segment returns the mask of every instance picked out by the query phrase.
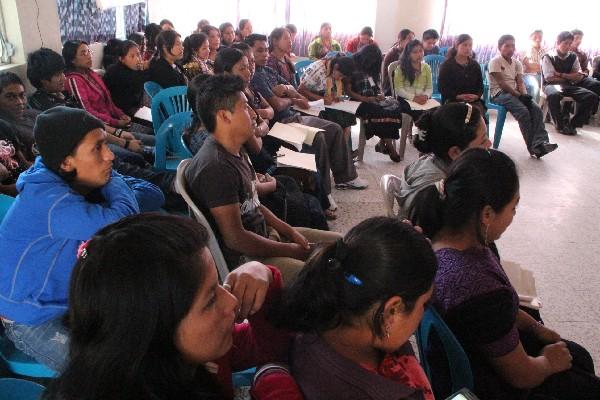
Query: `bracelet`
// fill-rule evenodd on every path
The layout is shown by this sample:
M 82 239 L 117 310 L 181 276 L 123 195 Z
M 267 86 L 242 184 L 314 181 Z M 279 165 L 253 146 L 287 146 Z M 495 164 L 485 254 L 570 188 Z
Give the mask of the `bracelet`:
M 130 142 L 131 141 L 127 139 L 125 140 L 124 149 L 128 149 Z
M 122 136 L 123 130 L 124 129 L 117 129 L 114 134 L 116 137 L 120 138 Z

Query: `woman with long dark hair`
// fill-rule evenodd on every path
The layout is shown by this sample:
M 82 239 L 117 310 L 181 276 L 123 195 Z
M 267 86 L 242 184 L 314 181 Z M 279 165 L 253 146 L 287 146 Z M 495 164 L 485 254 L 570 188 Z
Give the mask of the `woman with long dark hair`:
M 143 104 L 144 83 L 148 80 L 149 75 L 144 63 L 142 61 L 139 46 L 132 41 L 127 40 L 122 42 L 121 46 L 116 54 L 118 60 L 115 64 L 108 68 L 103 78 L 106 85 L 111 94 L 114 103 L 132 118 Z
M 431 69 L 427 63 L 423 62 L 424 54 L 424 49 L 422 43 L 418 40 L 412 40 L 406 46 L 400 58 L 400 66 L 395 70 L 394 79 L 394 85 L 395 91 L 403 112 L 411 115 L 415 121 L 422 114 L 422 110 L 413 110 L 407 101 L 411 101 L 420 105 L 424 105 L 431 97 L 433 92 Z
M 181 63 L 186 77 L 191 81 L 197 74 L 205 74 L 210 75 L 214 74 L 214 63 L 209 58 L 210 51 L 209 44 L 209 40 L 206 34 L 202 33 L 195 33 L 185 38 L 183 43 L 184 51 Z
M 202 33 L 203 33 L 207 36 L 209 43 L 209 48 L 210 52 L 208 58 L 213 62 L 215 61 L 217 54 L 221 47 L 220 30 L 216 27 L 211 25 L 207 25 L 202 29 Z
M 310 258 L 295 280 L 285 288 L 278 314 L 281 325 L 297 333 L 291 354 L 291 371 L 307 400 L 334 399 L 433 399 L 431 388 L 426 376 L 414 355 L 408 339 L 417 328 L 433 290 L 432 284 L 437 268 L 435 256 L 427 239 L 411 226 L 394 218 L 374 217 L 361 222 L 335 243 L 320 247 Z
M 391 63 L 399 60 L 405 47 L 408 42 L 412 41 L 415 37 L 414 32 L 409 29 L 402 29 L 398 35 L 397 40 L 394 44 L 386 53 L 383 61 L 381 73 L 382 79 L 382 90 L 385 95 L 391 95 L 391 84 L 389 80 L 388 68 Z
M 357 111 L 356 115 L 361 118 L 366 130 L 365 134 L 368 140 L 375 135 L 379 137 L 381 141 L 374 147 L 377 152 L 388 154 L 391 160 L 395 162 L 401 161 L 392 140 L 400 138 L 398 132 L 401 127 L 401 114 L 398 101 L 392 100 L 386 100 L 380 88 L 381 51 L 376 44 L 370 44 L 361 48 L 361 50 L 352 56 L 356 67 L 355 72 L 350 79 L 346 81 L 346 91 L 352 99 L 362 102 Z
M 213 257 L 207 248 L 208 234 L 204 227 L 188 218 L 150 214 L 142 214 L 135 217 L 123 219 L 102 229 L 80 247 L 78 260 L 71 275 L 68 320 L 71 332 L 68 364 L 60 376 L 51 383 L 46 398 L 63 400 L 146 399 L 233 399 L 231 372 L 266 362 L 285 359 L 288 338 L 285 333 L 270 327 L 265 318 L 265 311 L 283 287 L 279 270 L 255 262 L 244 264 L 228 275 L 220 286 Z M 247 318 L 250 322 L 233 325 Z
M 330 52 L 341 52 L 342 50 L 341 46 L 332 36 L 332 25 L 328 22 L 322 23 L 320 28 L 319 35 L 309 44 L 308 49 L 308 55 L 311 59 L 315 60 L 323 58 Z
M 156 40 L 157 36 L 162 32 L 161 27 L 155 23 L 151 23 L 145 26 L 144 32 L 144 36 L 146 40 L 146 46 L 145 50 L 143 54 L 143 61 L 150 61 L 154 57 L 156 50 Z
M 455 40 L 453 47 L 449 49 L 446 61 L 441 64 L 438 77 L 438 87 L 442 97 L 442 104 L 449 102 L 467 102 L 477 108 L 484 116 L 486 109 L 482 96 L 484 89 L 482 72 L 479 63 L 473 58 L 474 54 L 472 49 L 473 45 L 473 39 L 467 34 L 461 34 Z
M 560 335 L 534 319 L 519 307 L 518 296 L 489 244 L 499 239 L 511 224 L 520 199 L 519 180 L 515 164 L 507 155 L 495 150 L 469 149 L 453 162 L 445 179 L 440 184 L 423 189 L 414 200 L 419 209 L 412 217 L 413 223 L 418 224 L 432 241 L 439 265 L 434 287 L 434 304 L 467 353 L 474 377 L 474 392 L 481 399 L 583 399 L 600 398 L 600 379 L 595 376 L 593 362 L 588 352 L 579 345 L 562 339 Z M 448 372 L 440 362 L 432 362 L 434 370 L 437 397 L 444 398 L 449 394 Z M 443 350 L 434 348 L 431 352 L 433 358 L 438 358 Z
M 179 63 L 183 56 L 183 46 L 180 35 L 175 30 L 164 30 L 156 37 L 156 53 L 150 63 L 149 70 L 149 80 L 158 83 L 163 89 L 174 86 L 186 86 L 187 80 Z

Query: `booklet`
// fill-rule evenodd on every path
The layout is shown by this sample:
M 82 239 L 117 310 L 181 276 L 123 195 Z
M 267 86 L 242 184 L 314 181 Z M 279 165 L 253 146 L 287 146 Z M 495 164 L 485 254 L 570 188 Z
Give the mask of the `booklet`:
M 273 125 L 268 134 L 269 135 L 275 137 L 292 145 L 300 151 L 303 144 L 312 145 L 316 133 L 323 131 L 321 128 L 315 128 L 297 123 L 282 124 L 278 122 Z
M 144 106 L 143 106 L 135 113 L 134 117 L 140 119 L 152 122 L 151 108 Z
M 426 103 L 422 105 L 412 101 L 408 100 L 407 101 L 410 106 L 412 110 L 428 110 L 440 106 L 440 103 L 434 99 L 428 99 Z
M 298 168 L 310 171 L 317 172 L 316 162 L 314 154 L 296 152 L 290 149 L 283 147 L 281 147 L 277 154 L 277 161 L 279 166 L 285 166 Z
M 292 108 L 300 112 L 317 117 L 319 116 L 320 112 L 324 110 L 325 108 L 324 101 L 325 100 L 322 99 L 310 102 L 309 101 L 309 106 L 311 106 L 307 109 L 303 109 L 296 106 L 292 106 Z

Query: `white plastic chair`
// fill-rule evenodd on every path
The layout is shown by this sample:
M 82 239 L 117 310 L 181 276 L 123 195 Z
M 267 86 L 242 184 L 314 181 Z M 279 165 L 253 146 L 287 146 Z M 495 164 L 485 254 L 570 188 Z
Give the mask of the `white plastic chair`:
M 407 138 L 410 136 L 412 137 L 412 132 L 413 120 L 411 115 L 402 112 L 402 124 L 400 140 L 399 148 L 398 153 L 401 159 L 404 159 Z M 388 67 L 388 74 L 390 82 L 393 97 L 397 97 L 394 81 L 394 73 L 400 64 L 400 61 L 393 61 Z
M 181 161 L 177 168 L 175 187 L 176 191 L 182 196 L 195 220 L 206 228 L 209 236 L 208 247 L 213 257 L 220 280 L 222 283 L 229 272 L 229 270 L 215 235 L 210 225 L 205 217 L 197 206 L 193 201 L 186 189 L 187 186 L 185 176 L 185 170 L 192 159 L 186 159 Z

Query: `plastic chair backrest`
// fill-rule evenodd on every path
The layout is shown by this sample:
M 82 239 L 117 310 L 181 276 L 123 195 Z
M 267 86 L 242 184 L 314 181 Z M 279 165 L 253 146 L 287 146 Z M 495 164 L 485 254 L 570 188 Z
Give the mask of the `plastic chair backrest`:
M 144 89 L 149 98 L 152 99 L 156 94 L 162 90 L 162 87 L 157 83 L 152 81 L 148 81 L 144 83 Z
M 27 380 L 12 378 L 0 378 L 0 399 L 5 400 L 40 400 L 44 391 L 45 391 L 45 387 L 37 383 Z
M 430 66 L 432 74 L 432 78 L 433 94 L 439 94 L 438 85 L 438 81 L 439 69 L 441 65 L 445 60 L 445 57 L 441 55 L 436 55 L 432 54 L 424 57 L 424 62 Z
M 8 195 L 0 194 L 0 223 L 1 223 L 4 217 L 5 217 L 15 200 L 16 199 Z
M 16 349 L 14 345 L 7 337 L 2 334 L 0 337 L 0 356 L 6 363 L 10 371 L 15 374 L 35 378 L 51 378 L 56 376 L 56 372 L 42 364 L 41 364 L 31 357 Z M 1 395 L 0 399 L 4 399 Z
M 208 230 L 209 238 L 208 247 L 212 255 L 215 262 L 220 280 L 223 281 L 229 272 L 228 268 L 214 233 L 210 225 L 205 217 L 198 207 L 193 201 L 187 190 L 187 185 L 185 175 L 185 171 L 192 159 L 186 159 L 181 161 L 177 169 L 175 188 L 177 192 L 181 195 L 191 211 L 192 214 L 196 221 L 203 225 Z
M 446 56 L 448 51 L 450 47 L 446 46 L 442 46 L 444 47 L 440 47 L 439 54 L 440 55 L 445 57 Z
M 430 381 L 432 380 L 431 368 L 427 359 L 427 354 L 429 347 L 431 331 L 435 330 L 440 340 L 445 352 L 450 374 L 452 390 L 453 393 L 463 388 L 467 388 L 473 391 L 473 376 L 469 360 L 462 347 L 449 328 L 435 310 L 431 307 L 427 307 L 417 330 L 416 335 L 419 352 L 420 360 L 424 370 Z
M 397 96 L 394 81 L 394 76 L 395 70 L 399 67 L 400 63 L 400 61 L 394 61 L 388 65 L 388 74 L 393 98 Z
M 158 132 L 163 123 L 167 118 L 180 112 L 191 111 L 187 96 L 187 86 L 176 86 L 160 90 L 152 99 L 152 104 L 151 108 L 153 128 L 155 132 Z
M 312 64 L 315 61 L 311 60 L 301 60 L 296 63 L 294 67 L 295 67 L 296 72 L 298 80 L 299 83 L 304 73 L 308 66 Z
M 190 126 L 192 119 L 192 112 L 188 111 L 174 114 L 168 118 L 162 125 L 156 134 L 155 139 L 155 155 L 154 168 L 157 170 L 176 169 L 176 165 L 172 166 L 167 164 L 180 163 L 178 162 L 192 156 L 187 147 L 183 145 L 182 135 L 187 127 Z

